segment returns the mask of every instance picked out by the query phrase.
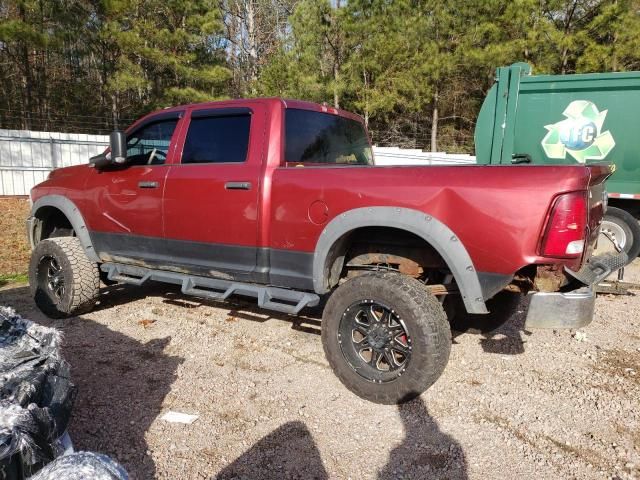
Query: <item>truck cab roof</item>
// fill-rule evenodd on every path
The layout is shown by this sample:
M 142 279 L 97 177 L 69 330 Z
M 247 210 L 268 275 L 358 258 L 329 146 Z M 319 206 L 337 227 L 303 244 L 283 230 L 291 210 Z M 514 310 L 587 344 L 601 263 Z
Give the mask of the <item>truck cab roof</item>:
M 260 103 L 264 104 L 270 109 L 294 109 L 314 111 L 324 113 L 332 114 L 364 123 L 364 119 L 359 115 L 337 108 L 324 104 L 294 99 L 290 99 L 279 97 L 258 97 L 260 98 L 233 99 L 185 104 L 157 110 L 151 112 L 135 121 L 129 128 L 143 122 L 156 115 L 169 112 L 176 112 L 200 108 L 240 108 L 245 107 L 250 104 Z

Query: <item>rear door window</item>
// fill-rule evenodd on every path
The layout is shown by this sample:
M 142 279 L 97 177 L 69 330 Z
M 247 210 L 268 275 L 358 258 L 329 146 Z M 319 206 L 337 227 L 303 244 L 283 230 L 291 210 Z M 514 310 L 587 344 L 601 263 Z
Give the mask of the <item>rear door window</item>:
M 292 163 L 363 165 L 373 165 L 372 151 L 366 131 L 362 123 L 352 119 L 326 113 L 297 109 L 287 109 L 285 115 L 285 162 Z
M 207 163 L 241 163 L 246 161 L 249 139 L 251 115 L 248 113 L 228 116 L 195 117 L 191 119 L 183 150 L 182 159 L 182 164 Z

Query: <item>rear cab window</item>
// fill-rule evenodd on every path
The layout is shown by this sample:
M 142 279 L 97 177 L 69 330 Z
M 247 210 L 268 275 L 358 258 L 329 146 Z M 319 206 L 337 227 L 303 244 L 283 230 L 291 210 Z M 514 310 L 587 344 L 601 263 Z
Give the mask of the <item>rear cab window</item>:
M 226 114 L 222 108 L 219 112 L 212 112 L 208 115 L 206 111 L 197 111 L 192 114 L 184 145 L 181 164 L 226 163 L 242 163 L 246 161 L 249 142 L 251 118 L 251 111 L 240 112 L 234 111 Z
M 285 161 L 288 166 L 305 165 L 373 165 L 373 154 L 366 131 L 362 123 L 352 119 L 332 114 L 300 109 L 289 108 L 285 110 Z

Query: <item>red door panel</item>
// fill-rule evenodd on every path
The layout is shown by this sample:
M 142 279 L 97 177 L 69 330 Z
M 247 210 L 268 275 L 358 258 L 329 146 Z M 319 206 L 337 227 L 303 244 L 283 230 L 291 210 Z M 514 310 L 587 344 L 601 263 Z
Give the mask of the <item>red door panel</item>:
M 179 136 L 180 118 L 181 114 L 177 112 L 171 115 L 163 114 L 146 119 L 140 127 L 135 127 L 127 134 L 128 142 L 127 163 L 122 166 L 111 166 L 101 169 L 93 169 L 88 176 L 85 188 L 87 196 L 94 207 L 87 219 L 91 236 L 100 256 L 106 260 L 118 257 L 118 261 L 126 262 L 132 259 L 147 259 L 162 254 L 163 230 L 163 193 L 166 179 L 174 157 L 175 141 Z M 150 239 L 149 248 L 145 248 L 140 242 L 142 237 Z
M 94 171 L 89 177 L 86 187 L 90 197 L 94 199 L 91 203 L 95 206 L 95 210 L 89 221 L 88 227 L 91 231 L 113 233 L 125 233 L 162 238 L 162 223 L 161 219 L 162 205 L 162 193 L 166 176 L 169 170 L 169 165 L 148 167 L 132 167 L 120 170 L 106 171 Z M 141 184 L 148 188 L 141 188 Z
M 180 161 L 171 170 L 167 178 L 164 195 L 165 236 L 169 250 L 178 262 L 205 275 L 224 276 L 249 280 L 256 264 L 261 170 L 265 138 L 266 109 L 262 104 L 245 103 L 242 108 L 227 108 L 222 104 L 213 109 L 203 107 L 191 111 L 182 144 L 177 147 L 181 151 Z

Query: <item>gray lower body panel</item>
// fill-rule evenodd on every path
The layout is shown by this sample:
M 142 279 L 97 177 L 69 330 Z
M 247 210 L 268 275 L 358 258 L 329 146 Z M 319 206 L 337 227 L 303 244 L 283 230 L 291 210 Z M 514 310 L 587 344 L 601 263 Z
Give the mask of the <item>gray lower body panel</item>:
M 592 287 L 586 286 L 570 292 L 539 292 L 530 294 L 531 298 L 527 315 L 525 328 L 577 329 L 588 325 L 593 319 L 596 295 Z
M 478 277 L 482 291 L 484 300 L 488 300 L 504 289 L 513 279 L 513 275 L 509 275 L 486 272 L 478 272 Z
M 160 270 L 166 270 L 206 277 L 274 285 L 301 290 L 313 290 L 313 253 L 296 251 L 214 243 L 209 243 L 117 233 L 111 233 L 91 231 L 91 237 L 101 261 L 133 265 Z
M 35 217 L 31 216 L 26 220 L 27 239 L 28 237 L 29 244 L 32 250 L 35 246 L 34 236 L 34 232 L 35 224 L 37 219 Z

